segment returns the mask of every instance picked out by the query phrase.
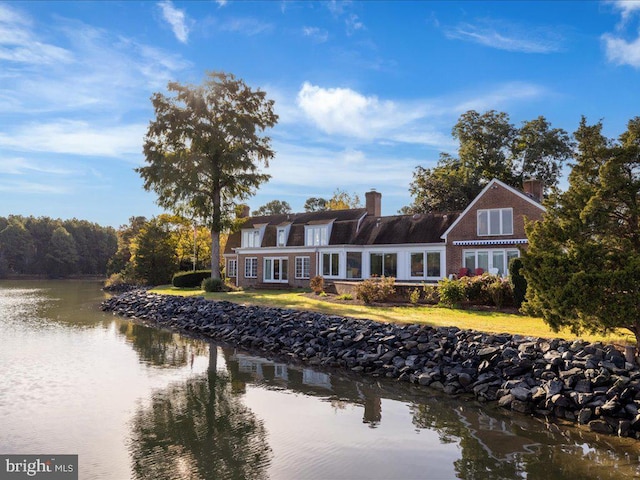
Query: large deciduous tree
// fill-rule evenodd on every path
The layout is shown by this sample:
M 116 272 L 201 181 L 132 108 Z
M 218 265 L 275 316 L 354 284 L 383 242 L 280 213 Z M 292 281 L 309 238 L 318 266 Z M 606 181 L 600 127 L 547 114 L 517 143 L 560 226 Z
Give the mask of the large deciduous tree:
M 563 164 L 572 156 L 572 145 L 569 136 L 564 130 L 551 128 L 549 122 L 542 116 L 527 122 L 518 128 L 511 124 L 507 113 L 492 110 L 481 114 L 472 110 L 462 114 L 452 130 L 452 135 L 459 143 L 458 158 L 443 152 L 434 168 L 417 167 L 414 171 L 410 191 L 413 197 L 413 204 L 402 209 L 402 213 L 423 213 L 462 210 L 470 203 L 488 182 L 495 178 L 509 185 L 520 188 L 525 178 L 533 177 L 541 180 L 547 193 L 554 190 L 557 185 Z
M 523 259 L 528 287 L 526 308 L 531 312 L 540 314 L 553 329 L 568 327 L 575 332 L 582 331 L 605 332 L 621 327 L 632 332 L 640 345 L 640 251 L 640 116 L 629 121 L 627 130 L 614 142 L 602 136 L 602 123 L 589 126 L 583 118 L 575 137 L 577 141 L 577 161 L 569 176 L 569 188 L 565 193 L 557 195 L 548 205 L 548 209 L 542 221 L 527 226 L 529 247 Z
M 290 205 L 288 202 L 279 200 L 273 200 L 263 205 L 256 210 L 251 213 L 255 216 L 268 215 L 275 215 L 286 214 L 293 213 Z
M 220 250 L 220 233 L 231 225 L 236 203 L 254 194 L 256 188 L 271 177 L 260 170 L 274 155 L 269 137 L 263 134 L 264 130 L 275 125 L 278 117 L 273 110 L 274 102 L 266 98 L 266 93 L 258 89 L 254 90 L 231 74 L 211 72 L 200 87 L 172 82 L 167 87 L 172 96 L 156 93 L 151 97 L 156 117 L 150 124 L 145 138 L 144 153 L 147 165 L 136 170 L 144 180 L 144 188 L 156 192 L 159 206 L 170 209 L 182 208 L 187 204 L 194 215 L 211 229 L 212 253 L 211 269 L 213 278 L 220 278 L 219 254 Z

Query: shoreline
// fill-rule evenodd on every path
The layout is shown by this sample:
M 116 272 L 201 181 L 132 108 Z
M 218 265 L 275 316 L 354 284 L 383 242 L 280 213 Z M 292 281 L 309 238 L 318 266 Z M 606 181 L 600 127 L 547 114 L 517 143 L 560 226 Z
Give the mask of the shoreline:
M 102 303 L 102 310 L 147 321 L 159 326 L 185 332 L 307 365 L 408 382 L 452 395 L 467 394 L 482 402 L 495 404 L 519 413 L 560 419 L 583 425 L 596 432 L 640 439 L 640 370 L 637 365 L 630 364 L 614 346 L 588 342 L 526 337 L 508 334 L 491 334 L 454 327 L 435 327 L 413 324 L 390 324 L 312 312 L 270 307 L 246 306 L 224 301 L 210 301 L 202 298 L 153 294 L 143 290 L 132 290 L 110 298 Z

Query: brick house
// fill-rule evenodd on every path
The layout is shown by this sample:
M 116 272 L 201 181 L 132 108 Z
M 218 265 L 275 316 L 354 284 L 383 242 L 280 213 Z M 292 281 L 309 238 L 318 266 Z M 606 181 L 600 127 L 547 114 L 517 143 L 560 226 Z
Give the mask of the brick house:
M 310 279 L 319 274 L 328 280 L 355 281 L 377 276 L 393 276 L 400 282 L 435 282 L 451 274 L 459 274 L 463 267 L 473 273 L 479 268 L 505 275 L 508 259 L 519 255 L 519 248 L 526 243 L 523 218 L 539 219 L 544 209 L 534 197 L 540 183 L 530 182 L 528 193 L 524 193 L 493 179 L 462 213 L 381 216 L 381 193 L 374 191 L 365 193 L 366 207 L 357 209 L 250 217 L 245 220 L 240 230 L 230 235 L 224 253 L 226 277 L 243 287 L 277 286 L 308 287 Z

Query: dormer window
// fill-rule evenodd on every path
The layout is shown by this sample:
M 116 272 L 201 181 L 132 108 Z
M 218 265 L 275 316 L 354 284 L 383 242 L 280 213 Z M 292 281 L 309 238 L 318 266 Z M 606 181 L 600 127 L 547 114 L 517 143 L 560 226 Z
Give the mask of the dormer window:
M 505 235 L 513 235 L 513 208 L 503 208 L 499 209 L 478 210 L 477 215 L 477 230 L 478 236 Z
M 248 229 L 242 231 L 242 248 L 257 248 L 261 246 L 261 233 L 260 229 Z
M 287 241 L 289 233 L 290 225 L 290 224 L 286 225 L 282 225 L 277 227 L 277 229 L 276 242 L 278 247 L 283 247 L 287 245 Z
M 324 246 L 328 245 L 329 237 L 329 225 L 316 225 L 312 226 L 305 226 L 305 246 Z

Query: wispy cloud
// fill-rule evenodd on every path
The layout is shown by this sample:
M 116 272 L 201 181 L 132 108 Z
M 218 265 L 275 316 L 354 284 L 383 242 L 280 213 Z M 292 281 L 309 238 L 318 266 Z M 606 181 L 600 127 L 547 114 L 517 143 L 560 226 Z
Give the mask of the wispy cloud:
M 321 29 L 317 27 L 303 27 L 302 31 L 304 36 L 311 38 L 314 42 L 319 43 L 323 43 L 327 41 L 329 37 L 328 31 L 324 29 Z
M 266 33 L 273 31 L 274 27 L 272 24 L 264 22 L 255 18 L 248 17 L 244 18 L 239 18 L 229 19 L 220 25 L 220 30 L 235 33 L 239 33 L 250 36 Z
M 8 158 L 4 157 L 0 163 L 0 174 L 11 175 L 25 175 L 34 173 L 41 173 L 57 175 L 68 175 L 73 173 L 72 170 L 60 168 L 52 165 L 34 161 L 19 157 Z
M 607 33 L 603 34 L 601 38 L 604 44 L 605 53 L 608 61 L 617 65 L 628 65 L 636 68 L 640 68 L 640 34 L 636 31 L 633 32 L 634 39 L 630 40 L 623 38 L 625 28 L 630 18 L 636 14 L 640 14 L 640 1 L 628 0 L 619 0 L 608 3 L 613 4 L 616 9 L 620 11 L 621 17 L 621 21 L 616 29 L 618 34 Z
M 136 159 L 141 157 L 142 142 L 147 125 L 141 124 L 109 126 L 83 121 L 61 120 L 55 122 L 30 124 L 22 125 L 11 131 L 0 132 L 0 147 L 21 152 L 43 152 L 89 156 L 112 157 L 122 159 Z
M 70 192 L 70 190 L 67 186 L 60 184 L 43 183 L 35 182 L 16 181 L 12 179 L 12 182 L 4 182 L 0 180 L 0 192 L 16 193 L 24 195 L 25 194 L 65 194 Z
M 189 28 L 187 25 L 187 18 L 185 12 L 176 8 L 170 0 L 165 0 L 158 4 L 162 12 L 163 19 L 170 25 L 174 34 L 179 41 L 186 44 L 188 42 Z
M 358 15 L 354 14 L 349 14 L 345 20 L 347 35 L 352 35 L 361 30 L 366 30 L 364 23 L 359 19 Z
M 453 27 L 444 27 L 444 34 L 449 39 L 454 39 L 476 43 L 492 48 L 513 52 L 546 54 L 562 50 L 562 39 L 557 33 L 545 27 L 534 27 L 511 24 L 506 24 L 500 21 L 490 20 L 481 20 L 477 24 L 461 23 Z

